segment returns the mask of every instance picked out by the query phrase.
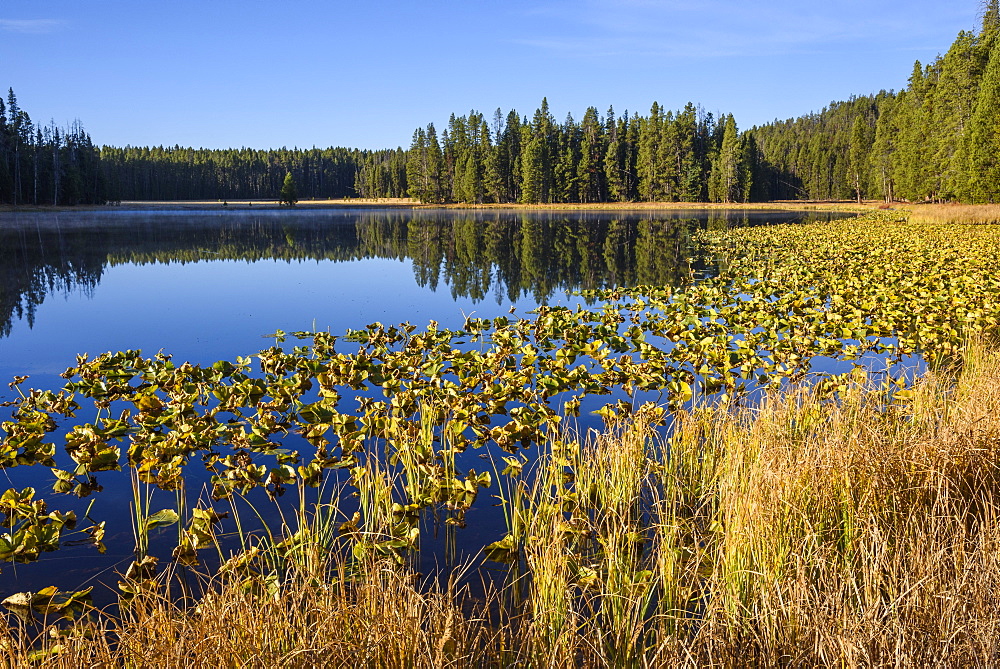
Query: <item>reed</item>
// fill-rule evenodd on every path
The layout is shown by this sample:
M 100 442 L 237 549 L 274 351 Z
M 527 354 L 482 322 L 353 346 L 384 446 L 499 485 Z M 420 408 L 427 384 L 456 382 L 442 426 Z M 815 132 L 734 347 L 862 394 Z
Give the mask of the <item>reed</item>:
M 515 485 L 500 500 L 519 506 L 508 510 L 521 550 L 515 567 L 524 596 L 513 600 L 499 587 L 474 598 L 453 578 L 443 586 L 416 580 L 410 566 L 374 553 L 348 560 L 344 552 L 328 551 L 315 560 L 295 561 L 278 587 L 247 587 L 247 581 L 218 574 L 195 606 L 156 592 L 141 593 L 119 616 L 93 614 L 90 622 L 46 626 L 35 640 L 14 627 L 0 634 L 8 666 L 106 666 L 455 666 L 997 666 L 1000 648 L 1000 450 L 1000 352 L 975 342 L 966 348 L 961 369 L 933 371 L 903 392 L 856 372 L 836 402 L 821 401 L 806 387 L 771 393 L 754 406 L 704 406 L 673 414 L 668 432 L 655 428 L 666 416 L 652 405 L 610 422 L 605 433 L 584 438 L 552 437 L 550 449 L 533 465 L 533 475 L 500 475 Z M 388 500 L 396 483 L 372 465 L 362 499 L 365 531 L 380 534 L 392 523 Z

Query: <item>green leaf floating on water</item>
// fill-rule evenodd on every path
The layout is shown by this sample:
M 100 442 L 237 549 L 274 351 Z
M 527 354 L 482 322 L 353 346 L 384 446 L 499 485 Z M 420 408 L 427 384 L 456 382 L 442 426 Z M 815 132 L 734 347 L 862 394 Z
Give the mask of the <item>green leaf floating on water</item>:
M 179 520 L 179 516 L 176 511 L 169 509 L 163 509 L 151 515 L 146 518 L 144 524 L 147 531 L 160 527 L 172 525 Z

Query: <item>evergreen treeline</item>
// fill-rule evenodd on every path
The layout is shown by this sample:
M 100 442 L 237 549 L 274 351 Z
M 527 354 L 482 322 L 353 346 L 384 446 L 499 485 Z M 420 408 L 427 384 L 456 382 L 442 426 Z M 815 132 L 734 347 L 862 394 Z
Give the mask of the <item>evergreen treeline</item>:
M 856 97 L 844 102 L 835 102 L 821 112 L 753 128 L 749 133 L 759 153 L 754 178 L 753 199 L 757 201 L 800 199 L 853 199 L 858 191 L 858 179 L 862 181 L 860 191 L 866 196 L 871 193 L 868 162 L 875 126 L 882 106 L 892 95 L 881 91 L 877 96 Z
M 754 178 L 756 199 L 812 198 L 823 199 L 874 197 L 920 201 L 1000 202 L 1000 8 L 997 0 L 987 1 L 980 32 L 961 32 L 946 54 L 925 66 L 916 62 L 906 89 L 895 94 L 884 92 L 831 105 L 819 113 L 751 129 L 750 133 L 759 151 L 760 164 Z
M 100 152 L 103 176 L 114 199 L 121 200 L 253 199 L 277 197 L 287 173 L 292 174 L 300 199 L 358 197 L 405 197 L 405 154 L 402 150 L 368 151 L 349 148 L 253 150 L 248 148 L 216 150 L 179 147 L 105 147 Z
M 588 108 L 579 122 L 570 115 L 561 123 L 552 116 L 545 99 L 530 118 L 497 110 L 489 120 L 477 111 L 450 119 L 440 134 L 432 123 L 414 131 L 409 149 L 372 151 L 344 148 L 280 150 L 105 147 L 98 152 L 78 123 L 67 129 L 34 125 L 10 92 L 6 107 L 0 99 L 0 202 L 69 204 L 121 200 L 245 199 L 277 197 L 287 172 L 292 174 L 300 198 L 413 197 L 425 203 L 566 203 L 656 201 L 742 202 L 787 199 L 838 199 L 874 197 L 920 201 L 1000 202 L 1000 0 L 987 0 L 980 31 L 960 33 L 948 52 L 927 66 L 916 63 L 906 89 L 834 102 L 820 112 L 739 132 L 733 115 L 714 117 L 691 104 L 672 112 L 654 103 L 647 116 Z
M 603 117 L 594 107 L 588 108 L 579 123 L 569 115 L 562 124 L 555 121 L 544 98 L 531 119 L 497 109 L 490 123 L 476 110 L 460 118 L 453 115 L 439 136 L 433 123 L 414 132 L 406 163 L 408 194 L 424 202 L 510 203 L 576 203 L 641 200 L 742 202 L 750 197 L 756 151 L 749 136 L 739 134 L 732 114 L 717 120 L 690 104 L 675 114 L 654 103 L 648 116 L 623 114 L 617 118 L 612 107 Z
M 286 174 L 292 173 L 300 198 L 406 197 L 406 152 L 401 149 L 374 151 L 344 148 L 256 150 L 243 148 L 215 150 L 175 147 L 96 147 L 78 120 L 67 128 L 36 124 L 19 104 L 12 88 L 5 101 L 0 97 L 0 204 L 64 205 L 97 204 L 118 200 L 251 199 L 277 197 Z
M 475 111 L 464 117 L 452 116 L 440 137 L 433 124 L 415 130 L 407 160 L 408 193 L 425 202 L 523 202 L 682 201 L 740 202 L 791 199 L 840 199 L 872 197 L 918 201 L 1000 202 L 1000 8 L 997 0 L 987 0 L 980 32 L 961 32 L 947 53 L 926 66 L 916 63 L 906 90 L 858 97 L 832 104 L 819 112 L 738 132 L 732 114 L 716 120 L 689 104 L 681 112 L 668 112 L 655 103 L 647 116 L 607 113 L 603 118 L 591 107 L 579 123 L 570 116 L 561 125 L 552 118 L 545 99 L 530 120 L 512 111 L 504 117 L 499 109 L 490 123 Z
M 89 136 L 78 121 L 67 128 L 61 128 L 53 122 L 43 125 L 34 123 L 27 112 L 20 107 L 13 89 L 9 89 L 6 102 L 0 96 L 0 204 L 42 204 L 63 205 L 103 203 L 106 199 L 100 175 L 98 153 Z

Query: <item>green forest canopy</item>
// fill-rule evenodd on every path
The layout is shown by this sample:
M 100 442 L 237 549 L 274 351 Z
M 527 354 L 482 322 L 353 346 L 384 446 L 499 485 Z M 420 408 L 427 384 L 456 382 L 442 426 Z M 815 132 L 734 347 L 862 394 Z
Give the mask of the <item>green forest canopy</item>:
M 286 173 L 292 173 L 301 198 L 412 197 L 426 203 L 565 203 L 659 201 L 745 202 L 784 199 L 862 199 L 926 201 L 1000 202 L 1000 0 L 988 0 L 979 32 L 961 32 L 946 53 L 927 65 L 916 62 L 905 90 L 853 97 L 807 115 L 740 131 L 732 114 L 715 116 L 690 103 L 674 112 L 654 102 L 647 116 L 588 108 L 579 122 L 569 115 L 561 123 L 552 116 L 545 98 L 530 118 L 498 109 L 489 119 L 477 111 L 450 117 L 440 135 L 432 122 L 415 130 L 408 149 L 366 150 L 345 148 L 252 150 L 247 148 L 215 150 L 180 147 L 95 147 L 78 121 L 68 128 L 35 125 L 9 90 L 6 106 L 0 99 L 0 203 L 76 204 L 123 200 L 245 199 L 276 198 Z

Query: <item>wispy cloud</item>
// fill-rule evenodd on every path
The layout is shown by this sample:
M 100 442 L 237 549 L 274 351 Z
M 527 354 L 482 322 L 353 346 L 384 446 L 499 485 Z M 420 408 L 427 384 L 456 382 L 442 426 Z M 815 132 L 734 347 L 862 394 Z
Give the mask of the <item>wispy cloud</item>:
M 65 25 L 63 21 L 51 19 L 4 19 L 0 18 L 0 31 L 13 32 L 25 34 L 47 34 L 55 32 Z
M 860 20 L 862 0 L 839 0 L 835 7 L 802 5 L 798 0 L 777 0 L 768 4 L 743 0 L 583 0 L 553 0 L 535 6 L 533 14 L 551 19 L 547 25 L 534 35 L 526 34 L 516 41 L 529 46 L 570 56 L 613 57 L 663 57 L 700 59 L 749 55 L 784 55 L 825 52 L 843 49 L 847 45 L 892 47 L 898 36 L 919 37 L 935 30 L 912 18 L 885 18 Z

